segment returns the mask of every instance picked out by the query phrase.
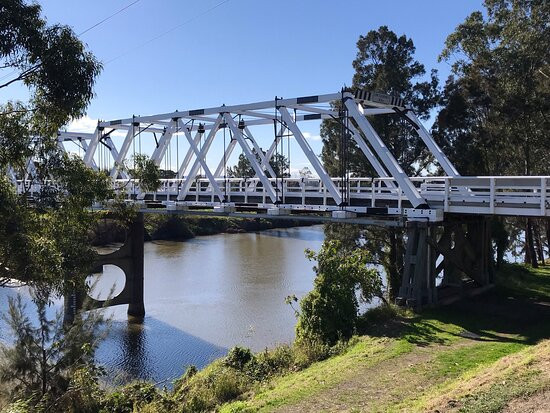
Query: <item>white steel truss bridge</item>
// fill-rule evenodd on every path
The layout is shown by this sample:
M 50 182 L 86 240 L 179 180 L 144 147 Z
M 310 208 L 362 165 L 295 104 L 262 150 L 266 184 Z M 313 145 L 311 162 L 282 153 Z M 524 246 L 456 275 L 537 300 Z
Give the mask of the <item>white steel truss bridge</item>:
M 337 93 L 272 100 L 247 104 L 196 109 L 98 122 L 96 130 L 88 132 L 60 131 L 58 138 L 59 146 L 66 150 L 66 144 L 77 144 L 82 150 L 84 163 L 91 168 L 107 170 L 115 187 L 127 200 L 141 205 L 141 212 L 303 219 L 389 226 L 407 226 L 407 245 L 404 260 L 403 280 L 399 295 L 402 303 L 416 307 L 437 302 L 440 287 L 459 285 L 464 276 L 479 286 L 489 286 L 492 282 L 490 222 L 485 218 L 492 215 L 536 217 L 549 217 L 549 176 L 461 176 L 411 109 L 401 99 L 377 93 L 344 89 Z M 409 177 L 371 124 L 369 117 L 398 114 L 412 126 L 445 175 L 441 176 Z M 330 176 L 312 148 L 302 127 L 305 122 L 334 119 L 341 126 L 340 154 L 342 165 L 350 142 L 354 142 L 377 175 L 372 177 L 353 177 L 347 172 L 338 177 Z M 171 178 L 161 180 L 160 188 L 154 191 L 142 191 L 138 181 L 131 176 L 131 169 L 122 167 L 135 153 L 136 141 L 144 136 L 154 143 L 151 159 L 159 167 L 169 154 L 173 137 L 183 137 L 187 148 Z M 306 177 L 279 176 L 271 162 L 285 138 L 294 140 L 311 166 L 313 175 Z M 254 177 L 227 177 L 227 161 L 235 148 L 239 148 L 254 172 Z M 12 177 L 20 193 L 32 194 L 41 190 L 41 186 L 32 180 L 34 162 L 30 159 L 26 177 L 18 181 L 12 171 Z M 143 277 L 138 275 L 134 295 L 126 300 L 143 312 Z M 273 138 L 266 151 L 260 146 L 261 127 L 273 126 Z M 206 157 L 217 145 L 220 156 L 213 165 Z M 436 289 L 437 277 L 443 278 Z
M 349 219 L 372 215 L 409 220 L 442 221 L 444 213 L 548 217 L 548 176 L 497 176 L 493 177 L 461 176 L 411 109 L 401 99 L 372 92 L 343 90 L 337 93 L 285 99 L 281 98 L 256 103 L 196 109 L 98 122 L 96 129 L 87 133 L 67 131 L 59 131 L 59 145 L 64 148 L 67 142 L 72 142 L 83 148 L 83 159 L 86 165 L 97 169 L 107 153 L 109 172 L 115 186 L 131 200 L 140 203 L 154 201 L 165 206 L 166 211 L 212 210 L 219 213 L 248 212 L 263 212 L 271 215 L 308 214 L 328 214 L 337 219 Z M 299 126 L 305 122 L 332 118 L 342 124 L 343 138 L 354 142 L 378 176 L 374 177 L 330 177 Z M 366 117 L 397 114 L 411 124 L 446 176 L 408 177 Z M 178 135 L 186 139 L 187 151 L 177 166 L 173 179 L 164 179 L 157 191 L 145 193 L 122 166 L 135 152 L 136 140 L 148 137 L 155 146 L 150 158 L 160 167 L 170 148 L 171 141 Z M 283 138 L 292 136 L 312 167 L 315 177 L 299 178 L 278 176 L 270 163 Z M 256 175 L 252 178 L 226 178 L 226 163 L 236 147 L 240 148 Z M 274 125 L 274 137 L 267 151 L 260 147 L 255 129 L 262 125 Z M 221 159 L 214 165 L 207 164 L 206 157 L 214 145 L 223 146 Z M 32 181 L 26 179 L 18 181 L 18 191 L 29 190 Z M 123 138 L 116 146 L 114 141 Z M 40 189 L 36 185 L 31 191 Z

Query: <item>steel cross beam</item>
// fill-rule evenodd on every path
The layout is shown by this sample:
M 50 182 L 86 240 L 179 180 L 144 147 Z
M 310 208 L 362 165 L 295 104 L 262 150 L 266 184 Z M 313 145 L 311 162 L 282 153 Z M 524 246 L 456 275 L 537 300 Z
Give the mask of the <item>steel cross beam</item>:
M 263 185 L 265 190 L 271 199 L 273 203 L 278 203 L 278 197 L 273 188 L 271 183 L 262 170 L 261 166 L 259 164 L 255 155 L 250 149 L 248 145 L 245 141 L 240 129 L 237 126 L 235 122 L 230 114 L 226 112 L 223 116 L 225 122 L 229 127 L 233 134 L 235 138 L 242 148 L 244 154 L 247 158 L 255 172 L 258 177 Z
M 118 171 L 122 169 L 127 153 L 134 138 L 135 134 L 135 130 L 136 126 L 133 122 L 131 126 L 128 130 L 125 138 L 117 158 L 116 157 L 114 165 L 110 173 L 111 178 L 116 178 Z
M 178 179 L 183 177 L 186 170 L 191 160 L 194 153 L 193 149 L 190 147 L 186 153 L 182 162 L 179 166 L 179 168 L 176 175 Z M 201 134 L 197 132 L 196 133 L 193 141 L 195 145 L 199 145 L 201 138 Z M 184 126 L 184 132 L 190 133 L 189 129 Z
M 365 135 L 367 139 L 391 175 L 397 182 L 402 191 L 415 208 L 422 206 L 427 206 L 427 202 L 420 194 L 391 153 L 387 147 L 363 114 L 359 110 L 359 104 L 355 102 L 350 93 L 345 93 L 344 102 L 350 116 L 357 124 L 359 128 Z
M 321 179 L 323 183 L 338 206 L 342 204 L 342 197 L 338 190 L 338 189 L 327 173 L 319 160 L 304 137 L 301 131 L 290 115 L 286 107 L 281 107 L 278 109 L 281 114 L 283 120 L 292 133 L 302 150 Z
M 252 134 L 247 126 L 245 126 L 246 137 L 250 140 L 252 144 L 254 149 L 258 155 L 260 159 L 260 165 L 263 171 L 268 171 L 272 179 L 276 177 L 276 175 L 274 171 L 263 152 L 255 140 Z
M 201 154 L 201 152 L 198 147 L 195 143 L 189 131 L 185 130 L 184 133 L 187 140 L 190 146 L 194 152 L 197 159 L 204 170 L 207 177 L 211 184 L 215 194 L 216 194 L 222 203 L 226 198 L 220 189 L 214 177 Z
M 100 136 L 103 130 L 98 127 L 97 127 L 91 139 L 83 159 L 85 165 L 89 167 L 91 167 L 95 152 L 99 143 Z
M 168 127 L 164 131 L 159 140 L 158 145 L 153 152 L 151 159 L 155 164 L 155 165 L 159 166 L 161 163 L 175 130 L 177 127 L 177 121 L 172 121 Z
M 190 170 L 189 174 L 184 181 L 180 190 L 178 194 L 177 200 L 180 201 L 184 200 L 188 193 L 200 167 L 203 162 L 210 147 L 218 130 L 223 117 L 220 113 L 210 131 L 204 144 L 202 148 L 198 153 L 196 158 Z M 215 182 L 212 178 L 211 182 Z M 197 192 L 199 189 L 197 186 Z

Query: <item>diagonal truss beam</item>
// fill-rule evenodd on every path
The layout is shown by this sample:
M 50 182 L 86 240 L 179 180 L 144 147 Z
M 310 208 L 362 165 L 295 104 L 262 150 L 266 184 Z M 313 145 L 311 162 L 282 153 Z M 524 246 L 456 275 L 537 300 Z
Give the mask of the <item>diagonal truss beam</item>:
M 427 205 L 426 201 L 420 194 L 391 153 L 382 140 L 368 121 L 366 117 L 359 111 L 359 104 L 351 97 L 348 96 L 344 98 L 344 103 L 348 111 L 349 116 L 355 121 L 359 129 L 365 136 L 387 170 L 396 181 L 407 198 L 415 208 Z
M 217 132 L 218 132 L 220 124 L 223 118 L 221 113 L 217 118 L 213 126 L 210 130 L 208 135 L 202 148 L 198 153 L 196 158 L 190 170 L 190 172 L 184 181 L 178 195 L 177 201 L 183 201 L 187 195 L 203 161 L 204 160 Z M 215 182 L 212 178 L 211 183 Z M 192 139 L 191 142 L 195 142 Z
M 260 165 L 263 171 L 267 171 L 270 175 L 271 179 L 277 177 L 274 171 L 269 162 L 268 162 L 264 153 L 255 140 L 253 136 L 248 127 L 245 127 L 244 131 L 246 132 L 246 137 L 250 140 L 252 144 L 254 149 L 258 155 L 260 159 Z
M 190 147 L 186 153 L 182 162 L 178 169 L 176 177 L 179 179 L 183 177 L 188 166 L 193 156 L 194 152 L 192 148 Z M 196 146 L 198 146 L 200 142 L 201 138 L 201 134 L 197 132 L 196 131 L 193 141 Z M 188 129 L 184 127 L 184 131 L 186 131 L 190 133 L 189 129 Z
M 160 165 L 165 155 L 173 135 L 176 131 L 178 120 L 171 122 L 169 126 L 167 126 L 160 138 L 157 147 L 155 148 L 151 157 L 151 160 L 158 166 Z
M 116 178 L 118 171 L 122 170 L 126 156 L 133 141 L 135 133 L 136 124 L 132 123 L 131 127 L 128 130 L 125 138 L 119 153 L 115 160 L 115 164 L 111 170 L 110 175 L 112 178 Z
M 235 138 L 239 144 L 242 148 L 244 154 L 249 161 L 255 172 L 258 177 L 262 183 L 266 192 L 271 199 L 273 203 L 278 203 L 278 197 L 273 188 L 269 180 L 262 169 L 255 155 L 251 150 L 247 143 L 246 143 L 241 131 L 237 126 L 231 115 L 228 113 L 224 113 L 224 120 L 227 124 L 232 132 Z
M 201 152 L 198 147 L 195 143 L 189 131 L 185 129 L 184 133 L 187 140 L 191 148 L 194 152 L 197 159 L 204 170 L 206 175 L 209 180 L 214 192 L 222 202 L 225 201 L 225 196 L 220 189 L 214 177 L 204 159 L 201 155 Z
M 279 111 L 281 114 L 283 121 L 293 134 L 296 140 L 302 149 L 303 152 L 306 156 L 315 170 L 337 205 L 340 206 L 342 203 L 342 197 L 338 189 L 327 173 L 300 130 L 292 118 L 286 107 L 279 107 Z
M 430 151 L 434 156 L 445 172 L 448 176 L 455 177 L 460 176 L 460 175 L 454 166 L 443 152 L 439 146 L 417 117 L 415 113 L 410 110 L 406 112 L 405 116 L 412 121 L 416 125 L 415 129 L 418 134 Z

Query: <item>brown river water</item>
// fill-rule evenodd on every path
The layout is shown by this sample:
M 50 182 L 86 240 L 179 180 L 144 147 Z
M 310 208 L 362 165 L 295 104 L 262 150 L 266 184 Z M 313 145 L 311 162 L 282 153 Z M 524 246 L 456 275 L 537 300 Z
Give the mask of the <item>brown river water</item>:
M 322 226 L 270 230 L 256 233 L 227 234 L 199 237 L 183 242 L 156 241 L 145 243 L 145 299 L 146 317 L 142 324 L 128 324 L 125 305 L 106 310 L 112 317 L 112 324 L 107 338 L 98 349 L 97 358 L 107 369 L 110 379 L 118 382 L 134 378 L 142 378 L 169 385 L 171 380 L 181 375 L 190 364 L 200 368 L 224 354 L 235 345 L 245 346 L 257 351 L 294 340 L 295 313 L 285 302 L 285 297 L 291 294 L 301 297 L 312 288 L 313 275 L 312 264 L 304 257 L 306 247 L 318 251 L 324 238 Z M 116 267 L 107 266 L 95 287 L 97 294 L 104 296 L 115 283 L 120 290 L 124 283 Z M 7 307 L 7 296 L 16 294 L 18 289 L 0 289 L 0 311 Z M 0 327 L 0 340 L 10 340 L 5 326 Z M 19 289 L 25 297 L 25 290 Z

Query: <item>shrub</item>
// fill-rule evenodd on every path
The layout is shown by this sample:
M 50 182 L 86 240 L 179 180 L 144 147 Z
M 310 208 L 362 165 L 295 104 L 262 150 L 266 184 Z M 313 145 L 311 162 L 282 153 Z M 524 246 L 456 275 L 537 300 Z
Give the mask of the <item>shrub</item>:
M 301 310 L 298 314 L 298 321 L 296 327 L 297 344 L 312 357 L 321 357 L 323 353 L 323 347 L 317 342 L 331 346 L 341 339 L 348 339 L 354 333 L 358 314 L 357 290 L 363 301 L 370 302 L 374 296 L 382 296 L 382 281 L 379 273 L 368 265 L 372 260 L 368 252 L 362 249 L 346 249 L 337 241 L 325 241 L 319 253 L 306 249 L 306 256 L 311 260 L 316 260 L 318 265 L 313 268 L 317 275 L 314 281 L 314 289 L 303 298 L 300 303 Z

